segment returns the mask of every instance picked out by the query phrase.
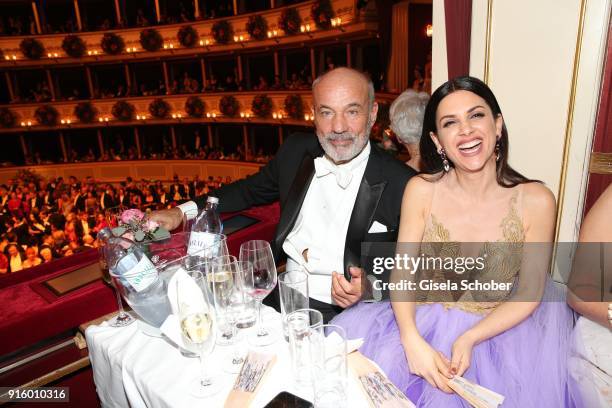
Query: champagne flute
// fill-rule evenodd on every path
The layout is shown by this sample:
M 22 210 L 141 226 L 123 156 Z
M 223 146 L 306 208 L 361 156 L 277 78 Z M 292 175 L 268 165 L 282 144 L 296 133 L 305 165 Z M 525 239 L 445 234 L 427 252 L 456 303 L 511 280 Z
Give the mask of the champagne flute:
M 99 264 L 102 271 L 102 276 L 105 283 L 112 288 L 115 294 L 118 307 L 118 314 L 107 322 L 112 327 L 124 327 L 134 322 L 136 320 L 131 315 L 124 310 L 121 297 L 119 292 L 111 278 L 107 261 L 104 255 L 104 246 L 98 247 L 99 259 Z M 103 245 L 100 240 L 100 245 Z
M 258 304 L 258 310 L 257 331 L 249 336 L 249 342 L 256 346 L 264 346 L 273 343 L 276 339 L 277 334 L 272 328 L 264 327 L 261 320 L 261 312 L 262 302 L 265 297 L 272 292 L 277 283 L 277 274 L 274 259 L 270 245 L 267 241 L 259 240 L 251 240 L 242 244 L 240 248 L 240 260 L 250 262 L 253 267 L 251 273 L 247 272 L 242 274 L 243 283 L 246 290 L 249 295 L 257 300 Z
M 217 340 L 217 344 L 232 346 L 230 364 L 225 364 L 224 369 L 231 373 L 239 373 L 244 359 L 236 346 L 238 338 L 238 333 L 236 323 L 237 318 L 244 304 L 244 294 L 242 290 L 240 271 L 238 263 L 235 256 L 222 256 L 214 259 L 212 267 L 212 273 L 209 274 L 210 281 L 213 290 L 213 294 L 217 318 L 223 322 L 222 328 L 219 329 L 220 334 Z
M 181 332 L 185 345 L 190 349 L 199 353 L 200 361 L 200 378 L 192 382 L 190 386 L 191 394 L 198 398 L 203 398 L 211 395 L 219 391 L 219 383 L 212 378 L 207 372 L 206 359 L 213 351 L 216 339 L 216 325 L 213 306 L 208 302 L 206 294 L 207 287 L 199 287 L 191 276 L 181 280 L 177 284 L 177 299 Z
M 210 271 L 207 276 L 208 283 L 212 291 L 214 304 L 217 315 L 220 321 L 219 326 L 220 335 L 216 342 L 220 345 L 232 345 L 235 341 L 236 330 L 234 326 L 235 320 L 233 315 L 232 302 L 232 296 L 240 294 L 236 292 L 238 288 L 236 274 L 236 257 L 229 255 L 220 257 L 214 258 L 210 267 Z

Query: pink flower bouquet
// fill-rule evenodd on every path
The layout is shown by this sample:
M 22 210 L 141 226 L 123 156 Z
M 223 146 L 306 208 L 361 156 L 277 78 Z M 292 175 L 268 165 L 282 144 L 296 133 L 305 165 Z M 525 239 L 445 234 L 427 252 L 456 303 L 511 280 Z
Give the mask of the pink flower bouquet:
M 166 229 L 162 227 L 155 221 L 149 219 L 147 215 L 138 209 L 130 209 L 123 211 L 119 217 L 119 226 L 113 229 L 113 234 L 117 236 L 122 236 L 137 242 L 162 240 L 170 237 L 170 233 Z

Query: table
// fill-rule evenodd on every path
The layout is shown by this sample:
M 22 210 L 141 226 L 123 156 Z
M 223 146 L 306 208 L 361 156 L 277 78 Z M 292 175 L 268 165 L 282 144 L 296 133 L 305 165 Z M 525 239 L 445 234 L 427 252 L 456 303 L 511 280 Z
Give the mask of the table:
M 183 357 L 178 349 L 165 339 L 152 337 L 143 334 L 136 324 L 121 328 L 113 328 L 104 324 L 97 326 L 91 326 L 85 331 L 93 370 L 94 381 L 103 407 L 188 407 L 193 406 L 222 407 L 237 375 L 223 372 L 220 366 L 231 351 L 230 347 L 216 346 L 208 366 L 211 373 L 215 373 L 215 379 L 222 382 L 222 391 L 205 399 L 197 399 L 189 394 L 189 384 L 199 373 L 198 359 Z M 296 386 L 293 381 L 288 343 L 282 337 L 280 314 L 268 306 L 262 312 L 262 319 L 269 325 L 277 328 L 279 335 L 277 342 L 269 346 L 254 349 L 277 354 L 277 361 L 265 382 L 252 403 L 251 407 L 263 407 L 280 392 L 287 391 L 312 402 L 312 390 Z M 349 369 L 349 378 L 347 392 L 347 406 L 353 408 L 368 406 L 360 385 Z M 238 347 L 250 347 L 245 339 L 248 332 L 255 327 L 240 331 L 242 338 Z

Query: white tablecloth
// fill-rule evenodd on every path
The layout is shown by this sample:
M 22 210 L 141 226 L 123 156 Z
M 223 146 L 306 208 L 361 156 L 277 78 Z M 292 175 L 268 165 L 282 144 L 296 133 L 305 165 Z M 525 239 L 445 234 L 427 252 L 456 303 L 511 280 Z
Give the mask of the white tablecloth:
M 121 328 L 113 328 L 104 324 L 97 326 L 91 326 L 85 331 L 97 392 L 104 407 L 189 407 L 193 406 L 222 407 L 237 375 L 224 372 L 221 366 L 228 357 L 232 348 L 216 346 L 208 364 L 209 372 L 214 375 L 215 380 L 222 382 L 222 391 L 206 399 L 199 399 L 190 395 L 189 385 L 199 374 L 199 358 L 188 358 L 181 355 L 179 350 L 167 340 L 146 335 L 134 324 Z M 283 338 L 281 329 L 280 314 L 270 308 L 262 309 L 263 321 L 278 328 L 279 340 L 270 346 L 255 349 L 277 354 L 277 361 L 252 403 L 252 407 L 263 407 L 280 392 L 287 391 L 312 402 L 312 389 L 295 386 L 293 379 L 288 343 Z M 349 369 L 349 377 L 347 393 L 347 406 L 353 408 L 368 406 L 358 381 Z M 241 331 L 242 339 L 238 347 L 250 348 L 245 338 L 251 328 Z

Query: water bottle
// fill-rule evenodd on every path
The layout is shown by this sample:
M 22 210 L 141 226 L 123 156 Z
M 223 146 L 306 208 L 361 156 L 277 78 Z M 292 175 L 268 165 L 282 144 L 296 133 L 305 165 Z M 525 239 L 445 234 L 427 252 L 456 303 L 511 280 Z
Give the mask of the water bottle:
M 129 284 L 138 292 L 145 291 L 158 277 L 157 270 L 153 264 L 140 248 L 132 241 L 125 238 L 114 236 L 109 228 L 105 228 L 98 234 L 103 246 L 103 255 L 107 263 L 110 272 L 117 277 L 120 277 L 122 285 Z
M 192 256 L 209 257 L 207 254 L 214 256 L 214 245 L 218 240 L 219 234 L 222 234 L 223 226 L 217 208 L 220 200 L 216 197 L 209 196 L 205 208 L 196 219 L 192 227 L 188 247 L 187 254 Z

